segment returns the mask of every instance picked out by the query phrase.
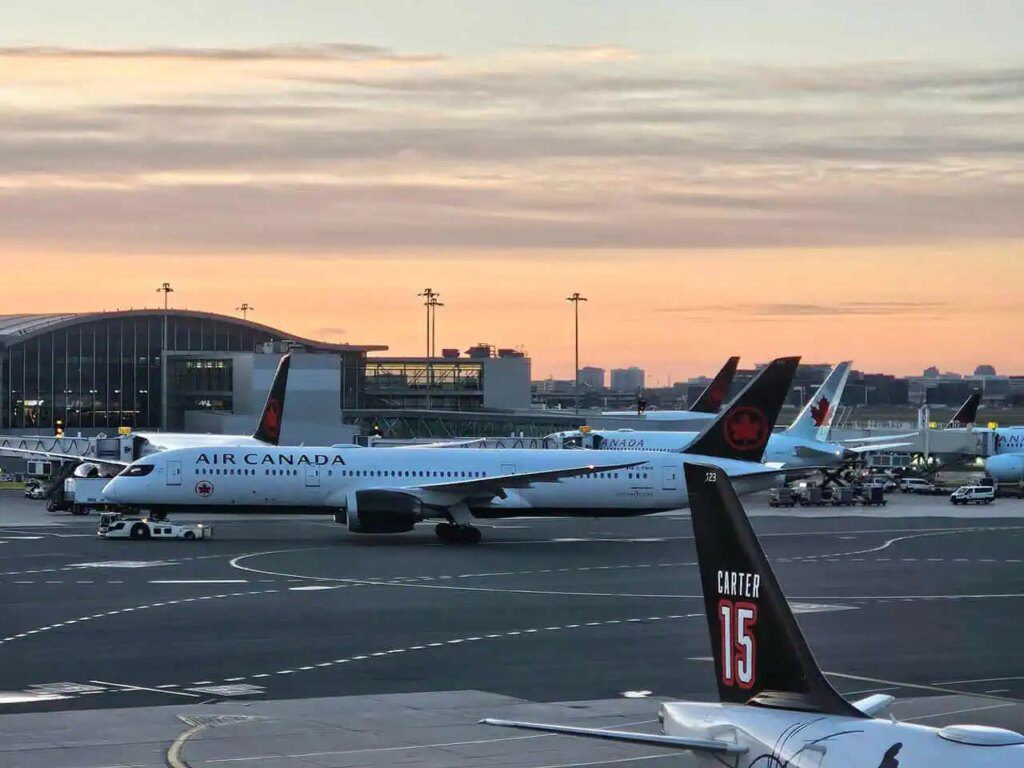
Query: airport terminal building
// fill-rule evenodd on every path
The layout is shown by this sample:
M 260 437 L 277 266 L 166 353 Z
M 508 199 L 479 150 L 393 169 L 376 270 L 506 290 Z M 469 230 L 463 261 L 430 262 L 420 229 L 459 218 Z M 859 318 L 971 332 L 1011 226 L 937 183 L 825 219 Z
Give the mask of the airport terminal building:
M 467 357 L 452 349 L 442 358 L 367 357 L 388 350 L 384 344 L 337 344 L 305 338 L 237 317 L 178 309 L 146 309 L 108 312 L 0 316 L 0 433 L 28 434 L 111 435 L 126 429 L 248 434 L 255 423 L 281 354 L 293 351 L 283 438 L 293 443 L 327 440 L 344 443 L 354 432 L 380 423 L 384 414 L 395 425 L 395 414 L 474 412 L 486 420 L 488 412 L 510 412 L 530 407 L 530 360 L 521 355 L 503 356 L 478 344 Z M 494 428 L 507 435 L 507 425 L 495 424 Z

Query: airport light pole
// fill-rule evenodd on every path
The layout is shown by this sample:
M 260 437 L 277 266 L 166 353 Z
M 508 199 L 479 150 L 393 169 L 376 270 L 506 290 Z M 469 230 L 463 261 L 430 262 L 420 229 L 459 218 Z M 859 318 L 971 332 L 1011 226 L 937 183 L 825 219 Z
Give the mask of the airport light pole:
M 156 291 L 164 294 L 164 309 L 162 343 L 161 376 L 161 427 L 167 429 L 167 383 L 168 379 L 167 372 L 168 319 L 168 302 L 169 294 L 174 291 L 169 282 L 164 282 Z
M 429 306 L 431 314 L 431 329 L 430 352 L 430 356 L 432 357 L 436 356 L 436 308 L 446 306 L 442 303 L 437 301 L 437 293 L 435 296 L 431 298 Z
M 571 296 L 566 299 L 574 304 L 575 328 L 575 370 L 574 393 L 574 413 L 579 414 L 579 302 L 588 300 L 578 292 L 574 292 Z
M 241 311 L 243 314 L 243 320 L 247 320 L 247 311 L 254 311 L 254 307 L 250 306 L 247 302 L 243 302 L 239 307 L 235 307 L 237 311 Z
M 426 336 L 425 340 L 426 354 L 428 358 L 431 356 L 431 328 L 432 312 L 431 308 L 433 303 L 439 294 L 428 287 L 416 295 L 425 299 L 424 304 L 426 310 Z

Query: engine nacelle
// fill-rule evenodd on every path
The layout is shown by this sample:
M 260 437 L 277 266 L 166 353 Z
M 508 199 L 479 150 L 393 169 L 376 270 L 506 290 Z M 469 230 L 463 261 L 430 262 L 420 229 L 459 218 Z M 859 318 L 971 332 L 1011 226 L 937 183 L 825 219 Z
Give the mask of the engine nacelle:
M 988 457 L 985 465 L 986 473 L 998 482 L 1019 482 L 1024 480 L 1024 454 L 1005 454 Z
M 411 531 L 417 522 L 425 518 L 421 501 L 414 496 L 400 492 L 380 490 L 355 491 L 349 495 L 346 513 L 346 521 L 349 530 L 356 533 L 397 533 Z

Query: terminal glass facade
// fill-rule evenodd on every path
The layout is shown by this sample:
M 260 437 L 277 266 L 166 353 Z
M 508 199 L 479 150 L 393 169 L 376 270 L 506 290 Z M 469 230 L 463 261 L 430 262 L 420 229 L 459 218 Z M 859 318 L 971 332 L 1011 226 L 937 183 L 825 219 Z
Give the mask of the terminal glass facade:
M 113 313 L 109 316 L 86 315 L 21 339 L 15 336 L 3 339 L 0 348 L 0 429 L 25 429 L 50 433 L 60 421 L 66 431 L 78 428 L 160 428 L 162 406 L 162 357 L 165 318 L 168 351 L 253 351 L 258 344 L 283 339 L 258 326 L 209 316 L 173 311 L 165 315 L 160 312 Z M 230 393 L 230 370 L 212 368 L 192 371 L 197 383 L 216 384 L 218 392 L 226 381 Z
M 479 409 L 483 404 L 483 362 L 469 359 L 449 361 L 444 360 L 376 361 L 371 358 L 366 361 L 365 382 L 365 407 L 393 409 L 440 409 L 461 411 Z

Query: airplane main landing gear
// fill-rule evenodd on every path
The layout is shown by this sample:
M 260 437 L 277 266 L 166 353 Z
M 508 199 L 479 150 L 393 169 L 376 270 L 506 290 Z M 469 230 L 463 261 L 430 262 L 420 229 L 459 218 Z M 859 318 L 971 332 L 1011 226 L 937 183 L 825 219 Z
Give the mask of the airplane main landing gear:
M 470 544 L 475 544 L 481 541 L 482 535 L 479 529 L 473 526 L 467 525 L 457 525 L 445 522 L 438 524 L 435 528 L 435 533 L 442 542 L 450 544 L 457 544 L 461 543 Z

